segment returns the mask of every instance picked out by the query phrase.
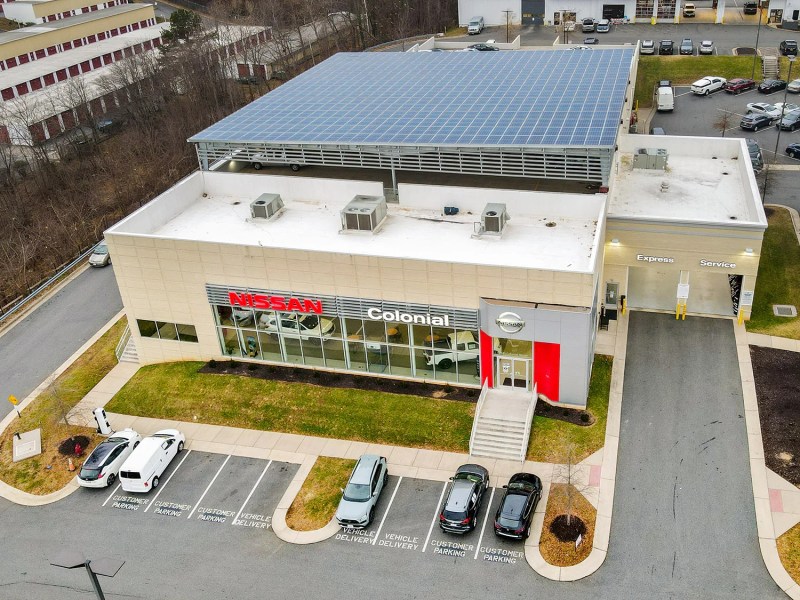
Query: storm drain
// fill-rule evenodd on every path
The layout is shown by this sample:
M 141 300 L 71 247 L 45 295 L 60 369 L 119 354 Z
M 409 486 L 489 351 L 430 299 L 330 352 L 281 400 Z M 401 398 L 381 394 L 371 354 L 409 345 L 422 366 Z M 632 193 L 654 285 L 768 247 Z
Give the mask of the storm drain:
M 795 306 L 791 305 L 773 305 L 773 311 L 775 316 L 784 317 L 797 317 L 797 310 Z

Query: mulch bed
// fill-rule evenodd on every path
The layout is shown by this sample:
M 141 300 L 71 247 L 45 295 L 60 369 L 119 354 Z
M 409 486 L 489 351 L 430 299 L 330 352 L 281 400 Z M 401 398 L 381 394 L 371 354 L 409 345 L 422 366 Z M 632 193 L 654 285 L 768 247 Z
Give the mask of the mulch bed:
M 446 384 L 436 384 L 358 375 L 284 366 L 268 365 L 237 361 L 212 361 L 205 364 L 198 372 L 206 374 L 237 375 L 261 379 L 332 387 L 364 390 L 470 402 L 476 403 L 481 392 L 476 388 L 469 388 Z M 584 410 L 552 406 L 543 401 L 538 401 L 535 410 L 534 415 L 567 422 L 581 426 L 591 426 L 595 420 L 594 416 Z
M 539 549 L 544 559 L 550 564 L 557 566 L 573 566 L 586 559 L 592 550 L 596 517 L 596 510 L 576 488 L 562 483 L 552 483 L 539 544 Z M 569 509 L 568 494 L 572 494 L 571 518 L 568 526 L 566 522 L 566 514 Z M 575 541 L 579 532 L 583 538 L 576 549 Z M 564 541 L 558 537 L 563 537 Z
M 800 485 L 800 353 L 762 347 L 750 346 L 750 351 L 756 387 L 766 466 L 795 485 Z

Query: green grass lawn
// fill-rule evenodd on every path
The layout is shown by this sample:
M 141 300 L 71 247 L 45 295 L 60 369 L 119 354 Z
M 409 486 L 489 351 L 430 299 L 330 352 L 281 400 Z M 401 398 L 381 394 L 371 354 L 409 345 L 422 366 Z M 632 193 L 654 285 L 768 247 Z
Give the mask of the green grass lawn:
M 94 429 L 64 424 L 60 419 L 118 363 L 114 352 L 127 320 L 122 318 L 80 357 L 40 395 L 21 412 L 21 417 L 13 422 L 0 437 L 0 479 L 17 488 L 30 493 L 45 494 L 61 489 L 75 474 L 67 470 L 67 458 L 59 454 L 57 449 L 60 442 L 74 435 L 85 435 L 95 440 Z M 42 433 L 42 454 L 16 463 L 12 461 L 12 437 L 14 433 L 27 431 L 41 427 Z
M 689 84 L 706 75 L 715 75 L 729 79 L 737 77 L 749 78 L 752 72 L 753 64 L 753 56 L 680 56 L 646 56 L 640 57 L 636 83 L 635 98 L 640 107 L 652 107 L 654 87 L 659 80 L 668 79 L 672 81 L 674 85 L 684 85 Z M 785 75 L 788 70 L 788 61 L 784 58 L 781 62 L 781 71 Z M 756 63 L 756 80 L 760 78 L 761 63 L 757 58 Z
M 140 416 L 192 421 L 195 416 L 198 422 L 385 444 L 460 452 L 467 452 L 475 405 L 471 403 L 418 397 L 414 396 L 282 382 L 234 375 L 203 374 L 198 372 L 203 364 L 195 361 L 144 366 L 105 408 L 109 411 Z
M 334 516 L 342 494 L 341 489 L 345 487 L 351 472 L 357 462 L 353 460 L 325 457 L 318 457 L 298 494 L 292 504 L 286 516 L 287 524 L 291 529 L 298 531 L 308 531 L 320 529 L 330 522 Z
M 594 360 L 587 409 L 596 419 L 592 425 L 587 427 L 575 425 L 554 419 L 540 416 L 534 417 L 527 455 L 527 459 L 532 461 L 561 463 L 566 462 L 565 456 L 570 447 L 574 451 L 573 462 L 579 462 L 604 446 L 613 357 L 597 354 Z
M 784 209 L 776 209 L 766 208 L 769 225 L 764 236 L 754 297 L 753 314 L 746 327 L 749 332 L 760 333 L 796 339 L 800 339 L 800 317 L 790 318 L 774 316 L 772 308 L 772 304 L 791 304 L 800 308 L 800 250 L 789 212 Z
M 777 539 L 777 545 L 779 556 L 784 567 L 794 581 L 800 583 L 800 525 L 795 525 Z

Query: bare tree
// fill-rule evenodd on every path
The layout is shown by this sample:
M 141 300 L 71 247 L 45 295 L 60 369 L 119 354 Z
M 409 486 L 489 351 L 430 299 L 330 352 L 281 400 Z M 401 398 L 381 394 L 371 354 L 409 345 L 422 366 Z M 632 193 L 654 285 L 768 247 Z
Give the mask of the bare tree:
M 588 490 L 589 487 L 581 471 L 577 468 L 576 455 L 576 447 L 572 444 L 568 444 L 565 449 L 563 457 L 558 465 L 554 465 L 552 480 L 555 483 L 560 483 L 564 484 L 564 490 L 566 505 L 565 511 L 567 524 L 571 524 L 572 520 L 575 516 L 575 504 L 578 497 Z
M 726 110 L 721 110 L 720 114 L 714 122 L 713 125 L 714 128 L 721 131 L 721 136 L 725 137 L 726 130 L 730 128 L 735 121 L 735 116 L 736 116 L 733 112 Z

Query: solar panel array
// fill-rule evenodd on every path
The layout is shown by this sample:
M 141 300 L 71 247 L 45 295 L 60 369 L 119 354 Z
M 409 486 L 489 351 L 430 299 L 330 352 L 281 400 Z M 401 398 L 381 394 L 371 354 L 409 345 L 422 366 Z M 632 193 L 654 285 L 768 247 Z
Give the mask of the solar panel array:
M 615 49 L 477 52 L 369 53 L 339 53 L 189 139 L 193 142 L 281 143 L 290 144 L 443 145 L 488 147 L 529 145 L 611 147 L 615 141 L 634 52 L 633 48 Z

